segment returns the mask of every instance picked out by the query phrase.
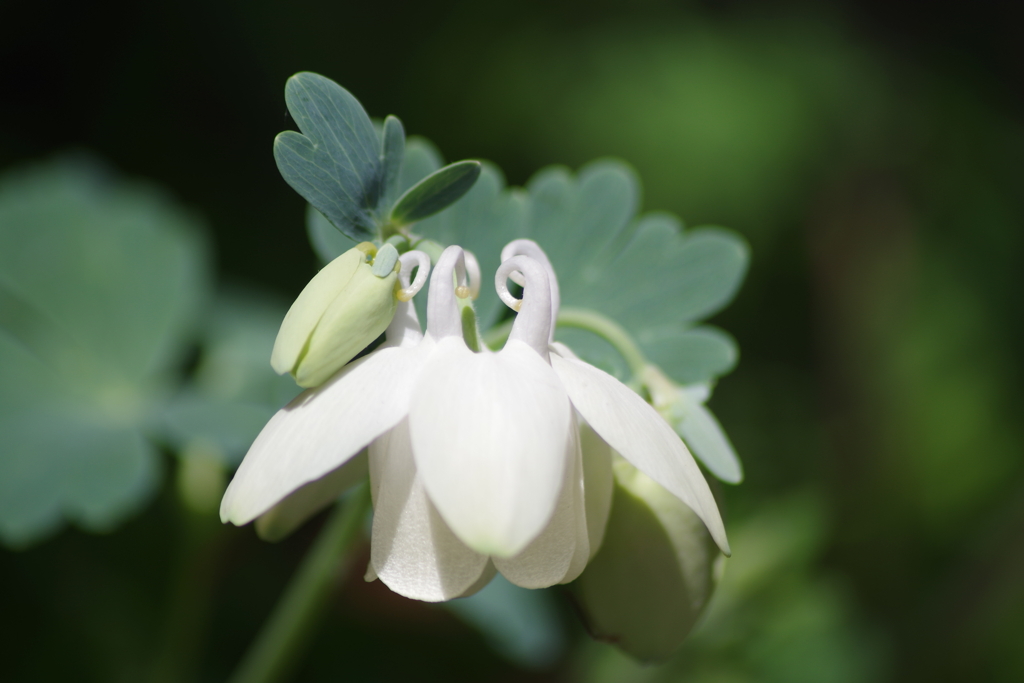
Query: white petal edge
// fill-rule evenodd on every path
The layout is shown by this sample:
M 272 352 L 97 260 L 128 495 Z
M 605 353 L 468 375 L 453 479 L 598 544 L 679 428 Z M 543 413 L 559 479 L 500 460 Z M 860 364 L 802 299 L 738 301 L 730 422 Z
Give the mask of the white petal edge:
M 340 466 L 325 475 L 298 488 L 256 519 L 255 524 L 257 533 L 262 540 L 273 542 L 281 540 L 289 535 L 311 517 L 327 506 L 335 502 L 342 493 L 366 478 L 368 471 L 367 459 L 365 451 L 361 452 Z
M 431 346 L 426 339 L 415 348 L 391 348 L 379 350 L 347 366 L 321 387 L 306 391 L 274 415 L 253 443 L 226 491 L 220 509 L 221 520 L 239 525 L 248 523 L 304 484 L 319 478 L 338 467 L 407 415 L 410 397 L 416 377 Z
M 476 585 L 488 563 L 488 557 L 475 552 L 462 543 L 447 526 L 427 496 L 416 470 L 409 438 L 408 421 L 404 420 L 369 446 L 371 480 L 376 491 L 371 544 L 371 565 L 376 576 L 393 591 L 408 598 L 430 602 L 446 601 L 464 594 Z
M 501 351 L 491 354 L 473 354 L 457 336 L 440 340 L 422 372 L 410 405 L 410 426 L 415 459 L 428 494 L 449 526 L 465 543 L 482 554 L 509 558 L 521 552 L 542 531 L 552 517 L 565 474 L 564 450 L 570 425 L 571 410 L 567 394 L 552 369 L 530 346 L 510 340 Z
M 590 550 L 590 559 L 594 556 L 603 542 L 611 507 L 614 489 L 614 475 L 612 467 L 614 452 L 608 444 L 595 433 L 585 421 L 580 420 L 580 437 L 584 483 L 586 520 Z
M 574 420 L 566 443 L 564 459 L 567 472 L 552 519 L 540 534 L 522 551 L 512 558 L 494 558 L 493 562 L 498 571 L 512 583 L 524 588 L 537 589 L 573 580 L 581 573 L 590 557 L 583 494 L 583 480 L 582 461 L 577 430 Z
M 691 451 L 707 468 L 717 478 L 728 483 L 737 484 L 743 480 L 742 466 L 730 442 L 714 415 L 704 405 L 694 402 L 686 406 L 686 414 L 683 420 L 676 424 L 676 430 L 686 443 Z
M 688 505 L 704 522 L 719 548 L 727 555 L 731 554 L 723 523 L 714 498 L 698 466 L 678 435 L 646 401 L 612 376 L 584 362 L 551 354 L 552 365 L 561 380 L 575 408 L 605 442 L 635 466 Z

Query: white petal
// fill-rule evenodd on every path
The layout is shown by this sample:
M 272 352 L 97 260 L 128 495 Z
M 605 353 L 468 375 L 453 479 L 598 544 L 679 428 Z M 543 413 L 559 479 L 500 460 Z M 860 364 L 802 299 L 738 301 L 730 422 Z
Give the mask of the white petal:
M 544 529 L 553 514 L 565 474 L 564 450 L 569 429 L 571 410 L 566 394 L 553 370 L 528 345 L 511 340 L 498 354 L 473 354 L 458 337 L 450 337 L 439 341 L 420 377 L 410 405 L 410 424 L 416 463 L 430 497 L 454 532 L 468 545 L 481 553 L 502 557 L 517 555 Z
M 609 374 L 578 360 L 564 358 L 551 354 L 552 365 L 565 386 L 574 406 L 603 440 L 640 470 L 670 491 L 692 509 L 704 522 L 718 545 L 726 555 L 730 553 L 723 522 L 712 494 L 698 466 L 679 437 L 651 406 L 634 392 Z
M 315 480 L 338 467 L 408 414 L 409 399 L 416 377 L 430 346 L 425 343 L 411 349 L 399 348 L 382 349 L 349 365 L 323 386 L 303 393 L 273 416 L 252 445 L 227 490 L 221 504 L 221 520 L 239 525 L 249 522 L 305 483 Z
M 481 575 L 473 585 L 456 597 L 458 598 L 469 597 L 477 593 L 487 586 L 494 578 L 497 574 L 497 570 L 489 559 Z
M 565 344 L 561 342 L 555 341 L 549 344 L 549 350 L 552 354 L 556 354 L 564 358 L 579 359 L 579 357 Z
M 404 420 L 370 445 L 371 478 L 377 491 L 371 545 L 371 564 L 377 576 L 393 591 L 411 599 L 436 602 L 458 597 L 473 588 L 484 571 L 489 558 L 471 550 L 457 538 L 444 522 L 427 496 L 416 470 L 409 440 L 408 421 Z
M 732 446 L 717 420 L 709 410 L 701 404 L 694 402 L 686 406 L 686 417 L 676 424 L 676 428 L 694 455 L 720 480 L 734 484 L 739 483 L 743 480 L 742 466 Z
M 552 519 L 541 533 L 523 551 L 511 558 L 493 558 L 494 565 L 510 582 L 525 588 L 541 588 L 573 580 L 581 573 L 590 557 L 583 495 L 582 464 L 577 431 L 573 422 L 566 444 L 564 458 L 567 472 Z
M 586 518 L 591 558 L 597 552 L 602 544 L 611 508 L 614 486 L 614 478 L 612 466 L 614 452 L 608 444 L 596 434 L 590 426 L 584 422 L 580 424 L 580 438 L 582 453 Z
M 343 492 L 366 478 L 368 471 L 366 452 L 362 452 L 339 467 L 320 478 L 301 486 L 256 519 L 255 525 L 257 533 L 262 540 L 274 542 L 281 540 L 289 535 L 299 526 L 322 509 L 334 502 Z

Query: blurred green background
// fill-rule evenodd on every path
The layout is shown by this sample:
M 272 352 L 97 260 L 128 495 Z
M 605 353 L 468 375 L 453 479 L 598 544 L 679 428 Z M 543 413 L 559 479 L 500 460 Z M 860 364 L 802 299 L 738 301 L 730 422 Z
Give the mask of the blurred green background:
M 277 316 L 318 267 L 303 230 L 304 201 L 279 178 L 270 149 L 274 134 L 291 126 L 283 102 L 284 79 L 300 69 L 323 73 L 353 91 L 373 117 L 396 113 L 411 133 L 430 137 L 448 159 L 489 158 L 518 186 L 542 166 L 618 156 L 635 166 L 645 186 L 644 208 L 674 211 L 690 225 L 721 224 L 740 232 L 752 245 L 752 269 L 735 303 L 711 321 L 737 337 L 742 359 L 710 401 L 746 465 L 746 482 L 722 490 L 735 557 L 704 621 L 673 661 L 641 668 L 608 646 L 588 641 L 563 594 L 501 624 L 502 595 L 491 612 L 468 614 L 405 600 L 353 573 L 334 601 L 296 680 L 647 681 L 1024 681 L 1024 343 L 1024 57 L 1020 5 L 988 2 L 958 5 L 870 2 L 454 2 L 450 4 L 317 2 L 52 3 L 6 2 L 0 15 L 0 173 L 66 153 L 90 152 L 123 176 L 160 185 L 161 199 L 213 265 L 215 303 L 179 316 L 184 352 L 163 357 L 162 376 L 190 376 L 188 396 L 174 404 L 181 421 L 222 400 L 209 358 L 262 358 L 231 330 L 275 328 Z M 249 529 L 222 528 L 201 500 L 189 502 L 180 482 L 204 476 L 203 442 L 177 443 L 171 423 L 140 476 L 127 521 L 85 520 L 22 550 L 0 549 L 0 679 L 16 681 L 220 681 L 231 671 L 316 532 L 317 521 L 280 545 L 262 544 Z M 256 404 L 234 417 L 259 422 L 289 391 L 271 384 L 231 388 Z M 152 380 L 145 395 L 161 401 L 168 382 Z M 239 449 L 212 433 L 213 451 Z

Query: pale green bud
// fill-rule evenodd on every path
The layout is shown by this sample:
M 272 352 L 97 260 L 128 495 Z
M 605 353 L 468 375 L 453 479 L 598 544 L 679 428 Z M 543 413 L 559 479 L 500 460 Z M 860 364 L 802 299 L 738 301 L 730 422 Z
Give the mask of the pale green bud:
M 602 546 L 576 582 L 576 592 L 590 630 L 595 637 L 609 641 L 642 662 L 665 659 L 682 643 L 702 613 L 715 587 L 723 558 L 703 523 L 683 502 L 617 455 L 614 464 L 615 486 L 611 511 Z
M 387 244 L 378 252 L 373 244 L 364 242 L 349 250 L 327 265 L 308 283 L 287 313 L 278 334 L 272 354 L 271 365 L 278 374 L 291 373 L 299 385 L 307 388 L 321 385 L 382 333 L 391 322 L 397 307 L 396 289 L 399 265 L 395 248 Z

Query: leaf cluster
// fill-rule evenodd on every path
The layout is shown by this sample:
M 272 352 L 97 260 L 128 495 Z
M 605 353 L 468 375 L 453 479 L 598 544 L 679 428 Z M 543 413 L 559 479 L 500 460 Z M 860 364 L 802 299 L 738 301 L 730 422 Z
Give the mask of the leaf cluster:
M 547 252 L 559 277 L 563 305 L 592 309 L 614 320 L 633 335 L 647 357 L 680 383 L 709 382 L 732 369 L 739 355 L 734 340 L 722 330 L 698 323 L 723 308 L 733 298 L 745 275 L 749 259 L 747 244 L 735 233 L 713 225 L 687 229 L 677 217 L 663 212 L 640 213 L 641 187 L 635 172 L 626 163 L 611 159 L 595 161 L 575 173 L 559 165 L 539 170 L 523 188 L 508 187 L 500 170 L 491 163 L 479 165 L 479 177 L 465 185 L 441 180 L 457 177 L 430 141 L 414 136 L 399 145 L 397 120 L 389 116 L 376 139 L 368 116 L 349 93 L 325 77 L 302 72 L 290 79 L 286 91 L 289 108 L 306 135 L 282 132 L 274 146 L 283 176 L 311 203 L 306 222 L 311 241 L 321 260 L 330 261 L 352 245 L 331 226 L 353 239 L 374 239 L 388 234 L 381 226 L 399 217 L 408 234 L 446 244 L 458 244 L 477 255 L 484 276 L 497 270 L 501 246 L 517 238 L 532 238 Z M 586 359 L 624 377 L 623 360 L 598 336 L 577 330 L 561 329 L 557 335 Z M 475 310 L 484 331 L 507 315 L 492 287 L 485 281 Z M 390 213 L 369 208 L 378 197 L 402 195 Z M 308 163 L 282 162 L 282 149 L 303 149 Z M 388 158 L 388 150 L 403 150 L 397 167 Z M 346 166 L 338 160 L 362 160 L 362 165 Z M 406 210 L 403 206 L 414 203 L 429 210 Z M 363 204 L 351 203 L 349 197 L 367 197 Z M 358 142 L 353 142 L 355 129 L 362 132 Z M 389 190 L 379 184 L 386 175 Z M 338 169 L 325 175 L 324 168 Z

